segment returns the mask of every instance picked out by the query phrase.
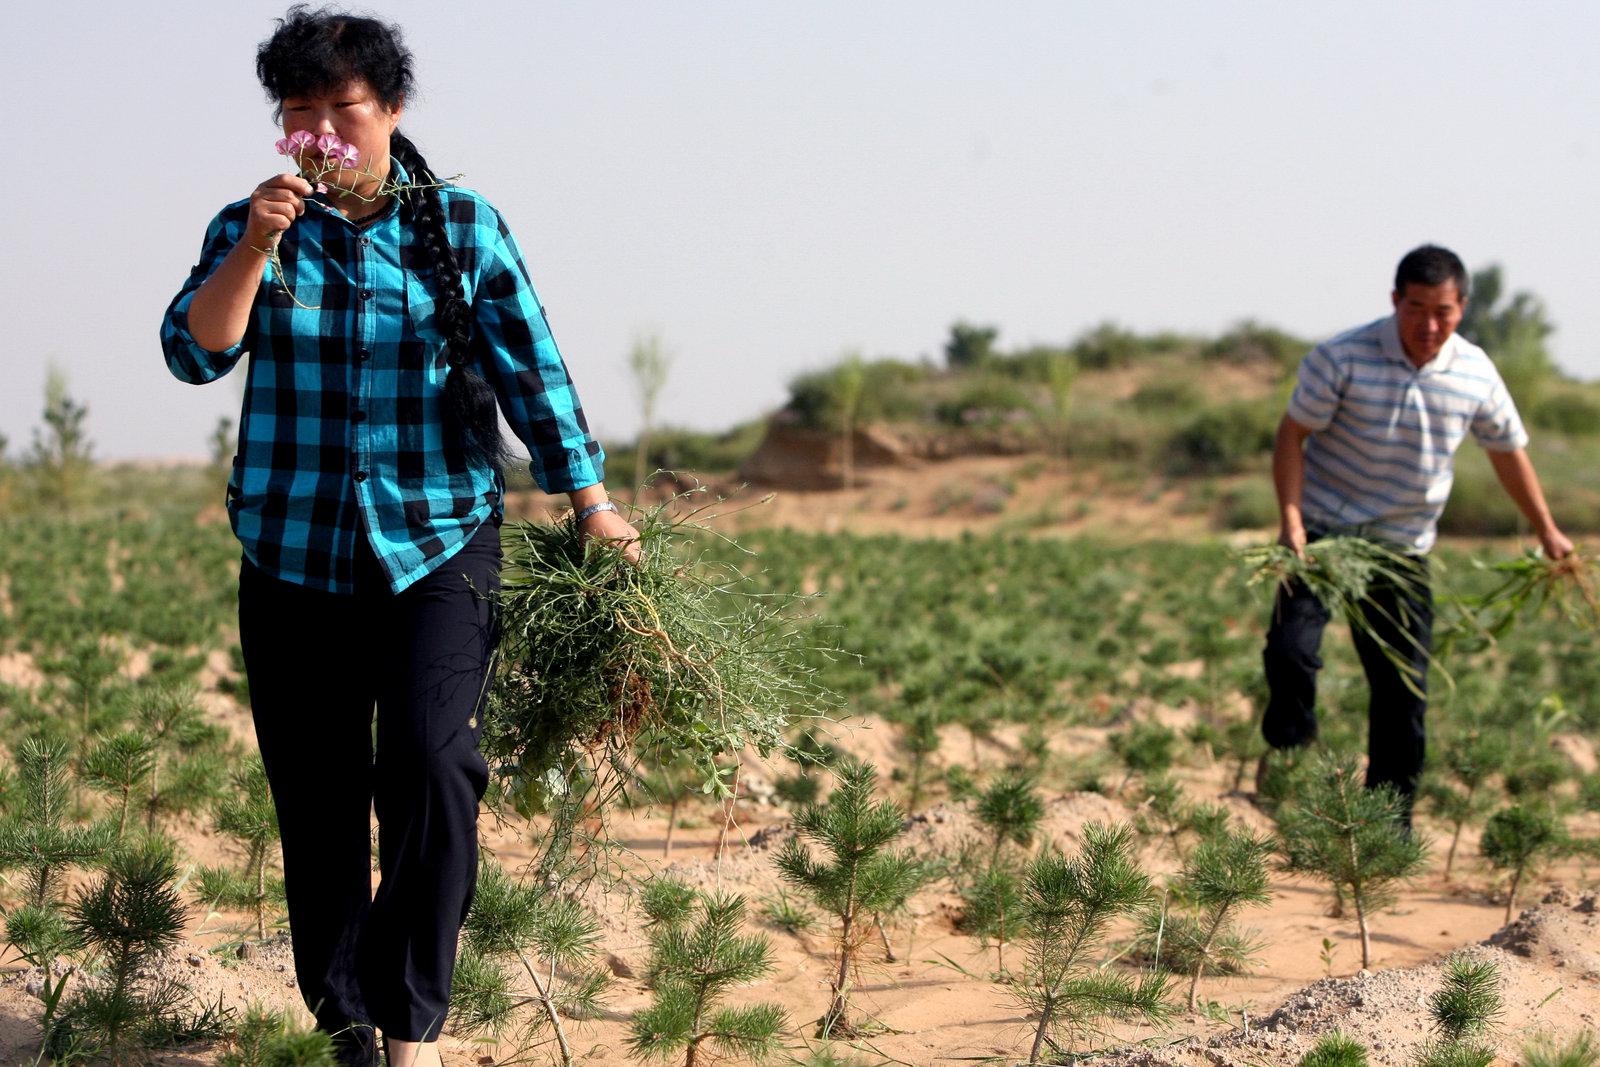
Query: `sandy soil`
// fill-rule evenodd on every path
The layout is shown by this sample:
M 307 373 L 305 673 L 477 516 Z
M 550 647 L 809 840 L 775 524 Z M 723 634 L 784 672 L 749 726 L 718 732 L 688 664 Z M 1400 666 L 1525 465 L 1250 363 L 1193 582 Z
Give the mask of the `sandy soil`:
M 1504 907 L 1490 874 L 1469 857 L 1449 883 L 1435 870 L 1404 894 L 1398 909 L 1374 921 L 1374 972 L 1358 972 L 1361 948 L 1353 921 L 1328 918 L 1328 893 L 1299 877 L 1275 876 L 1273 904 L 1244 916 L 1265 943 L 1257 968 L 1247 976 L 1202 982 L 1203 1014 L 1179 1014 L 1165 1030 L 1114 1029 L 1115 1041 L 1147 1041 L 1149 1046 L 1117 1054 L 1117 1062 L 1174 1064 L 1295 1063 L 1317 1036 L 1337 1029 L 1372 1042 L 1374 1063 L 1403 1063 L 1426 1034 L 1422 1003 L 1437 983 L 1439 959 L 1461 946 L 1496 959 L 1506 976 L 1507 1023 L 1496 1037 L 1507 1063 L 1536 1029 L 1569 1034 L 1592 1025 L 1600 1009 L 1600 933 L 1590 873 L 1570 864 L 1546 872 L 1523 897 L 1535 905 L 1502 931 Z M 861 1063 L 1016 1062 L 1031 1038 L 1030 1022 L 1001 986 L 988 980 L 996 967 L 995 951 L 954 929 L 959 900 L 941 887 L 918 896 L 909 918 L 889 930 L 895 962 L 876 945 L 857 978 L 859 1008 L 882 1032 L 854 1043 Z M 718 808 L 698 806 L 678 830 L 670 863 L 661 857 L 666 821 L 658 816 L 619 820 L 611 831 L 637 874 L 666 870 L 696 885 L 745 893 L 755 910 L 781 886 L 771 859 L 789 832 L 782 808 L 746 800 L 720 863 L 713 856 L 721 824 Z M 237 1007 L 255 1001 L 299 1011 L 287 935 L 279 932 L 260 945 L 248 940 L 244 916 L 194 913 L 187 938 L 161 965 L 204 999 Z M 650 1000 L 642 980 L 646 954 L 642 925 L 628 889 L 593 887 L 584 894 L 604 921 L 603 958 L 618 975 L 600 1018 L 574 1024 L 573 1036 L 591 1064 L 624 1064 L 627 1019 Z M 769 927 L 776 967 L 770 979 L 738 992 L 738 1002 L 775 1001 L 786 1008 L 798 1034 L 807 1034 L 826 1006 L 830 951 L 825 926 L 797 936 Z M 37 1008 L 38 973 L 12 966 L 0 970 L 0 1064 L 27 1061 Z M 1092 793 L 1056 793 L 1049 797 L 1043 838 L 1072 849 L 1085 822 L 1128 818 L 1133 812 L 1123 801 Z M 903 843 L 921 856 L 950 851 L 977 832 L 966 806 L 937 800 L 909 820 Z M 1191 794 L 1225 804 L 1247 825 L 1267 825 L 1247 796 L 1226 792 L 1232 769 L 1214 765 L 1184 768 L 1182 776 Z M 485 842 L 513 871 L 531 859 L 527 825 L 483 821 Z M 863 723 L 839 736 L 842 747 L 888 766 L 894 732 L 883 724 Z M 444 1062 L 453 1065 L 513 1062 L 515 1048 L 447 1038 Z M 173 827 L 195 862 L 237 859 L 201 822 Z M 1052 738 L 1053 761 L 1088 759 L 1104 742 L 1104 731 L 1075 727 Z M 988 766 L 1003 761 L 1018 739 L 1004 729 L 979 752 Z M 158 1064 L 213 1064 L 222 1050 L 202 1049 L 161 1055 Z M 1152 872 L 1169 873 L 1175 865 L 1168 849 L 1148 842 L 1143 855 Z M 746 778 L 752 794 L 765 795 L 763 768 L 754 765 Z M 968 737 L 947 736 L 944 751 L 968 757 Z M 218 695 L 221 719 L 245 717 L 245 710 Z M 1325 936 L 1334 942 L 1330 969 L 1319 957 Z M 1167 709 L 1164 718 L 1182 720 L 1182 710 Z

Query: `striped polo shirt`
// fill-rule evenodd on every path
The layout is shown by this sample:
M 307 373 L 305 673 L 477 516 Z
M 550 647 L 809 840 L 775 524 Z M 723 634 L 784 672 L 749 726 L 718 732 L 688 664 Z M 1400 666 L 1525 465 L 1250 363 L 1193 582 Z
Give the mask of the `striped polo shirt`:
M 1347 332 L 1316 347 L 1303 359 L 1288 407 L 1288 416 L 1313 431 L 1306 442 L 1302 510 L 1306 527 L 1329 532 L 1354 533 L 1421 552 L 1431 549 L 1454 476 L 1454 454 L 1468 432 L 1487 450 L 1506 452 L 1527 446 L 1528 436 L 1499 372 L 1484 350 L 1453 334 L 1433 360 L 1417 369 L 1405 355 L 1393 315 Z

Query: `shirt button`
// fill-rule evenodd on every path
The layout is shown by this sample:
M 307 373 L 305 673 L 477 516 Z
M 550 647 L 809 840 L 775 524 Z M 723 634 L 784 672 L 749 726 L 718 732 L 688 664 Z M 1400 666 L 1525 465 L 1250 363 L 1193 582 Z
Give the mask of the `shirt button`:
M 363 422 L 367 416 L 365 411 L 361 410 L 357 410 L 352 413 L 352 420 L 358 423 Z
M 358 483 L 364 482 L 367 477 L 367 472 L 363 470 L 357 470 L 354 475 L 354 480 Z
M 370 237 L 363 236 L 359 240 L 360 245 L 363 247 L 370 247 L 371 243 Z
M 368 289 L 361 289 L 359 295 L 361 300 L 370 300 L 374 293 Z
M 371 351 L 367 348 L 363 347 L 358 349 L 356 353 L 358 360 L 365 361 L 371 358 Z

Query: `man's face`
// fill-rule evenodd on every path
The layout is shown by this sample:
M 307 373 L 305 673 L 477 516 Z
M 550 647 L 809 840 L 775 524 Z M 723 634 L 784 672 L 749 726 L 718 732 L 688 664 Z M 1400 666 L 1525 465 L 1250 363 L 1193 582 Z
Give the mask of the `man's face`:
M 1453 279 L 1441 284 L 1430 286 L 1407 282 L 1402 291 L 1392 293 L 1400 337 L 1407 356 L 1419 366 L 1434 359 L 1461 321 L 1466 303 Z

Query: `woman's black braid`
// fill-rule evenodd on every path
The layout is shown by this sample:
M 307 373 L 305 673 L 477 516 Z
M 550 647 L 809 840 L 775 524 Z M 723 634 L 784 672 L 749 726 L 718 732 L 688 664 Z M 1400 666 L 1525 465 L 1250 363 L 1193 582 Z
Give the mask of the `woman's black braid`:
M 495 391 L 469 362 L 472 333 L 471 313 L 464 294 L 459 263 L 449 242 L 443 201 L 436 187 L 401 192 L 401 216 L 415 226 L 424 262 L 433 269 L 437 281 L 436 316 L 447 344 L 448 369 L 442 394 L 446 434 L 454 434 L 471 466 L 488 465 L 499 471 L 514 460 L 501 433 Z M 391 135 L 390 154 L 404 167 L 413 182 L 430 183 L 438 180 L 415 145 L 397 130 Z

